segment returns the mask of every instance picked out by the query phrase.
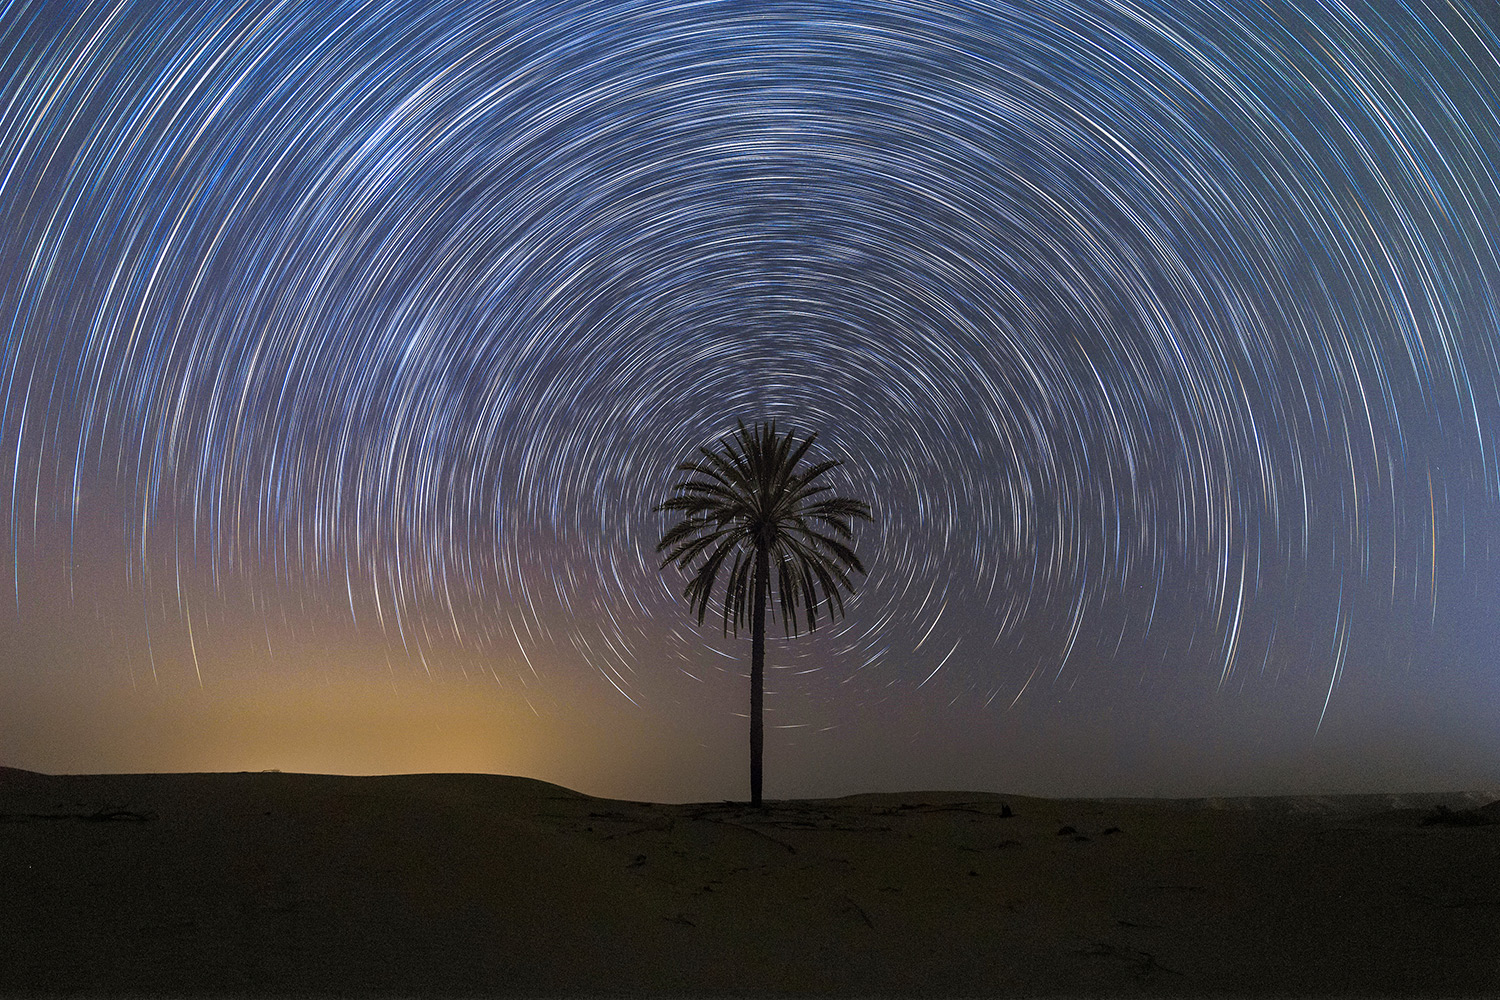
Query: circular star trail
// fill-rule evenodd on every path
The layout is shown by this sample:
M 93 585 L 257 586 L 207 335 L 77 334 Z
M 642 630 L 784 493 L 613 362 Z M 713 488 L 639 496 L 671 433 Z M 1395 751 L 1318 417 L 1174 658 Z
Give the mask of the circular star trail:
M 369 3 L 14 3 L 0 12 L 0 441 L 5 529 L 19 607 L 51 566 L 68 572 L 73 601 L 118 583 L 160 682 L 232 668 L 200 653 L 226 631 L 263 629 L 262 655 L 314 635 L 382 647 L 377 669 L 480 673 L 542 707 L 587 687 L 641 704 L 692 704 L 697 690 L 745 671 L 743 641 L 692 625 L 677 573 L 654 554 L 674 466 L 745 419 L 818 431 L 820 452 L 843 460 L 838 488 L 875 506 L 856 544 L 870 571 L 843 622 L 771 648 L 777 724 L 835 726 L 846 708 L 920 698 L 995 712 L 1109 683 L 1199 685 L 1204 693 L 1304 688 L 1300 719 L 1316 727 L 1348 672 L 1410 669 L 1417 637 L 1493 598 L 1500 461 L 1500 227 L 1500 41 L 1491 16 L 1466 4 L 1297 2 Z

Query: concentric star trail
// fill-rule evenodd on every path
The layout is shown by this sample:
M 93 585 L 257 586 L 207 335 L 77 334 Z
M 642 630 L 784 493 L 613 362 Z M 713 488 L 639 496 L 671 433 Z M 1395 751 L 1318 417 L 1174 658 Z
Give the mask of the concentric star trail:
M 0 9 L 0 498 L 18 613 L 41 574 L 68 572 L 74 601 L 117 589 L 135 612 L 121 655 L 146 655 L 160 682 L 208 683 L 232 666 L 203 652 L 231 632 L 310 636 L 377 645 L 398 669 L 484 675 L 540 709 L 581 686 L 644 705 L 693 705 L 704 680 L 745 671 L 743 642 L 694 624 L 653 551 L 674 466 L 742 419 L 816 430 L 848 493 L 875 504 L 857 545 L 870 570 L 844 622 L 772 649 L 793 698 L 776 703 L 778 725 L 831 727 L 856 707 L 929 698 L 956 711 L 999 713 L 1116 681 L 1258 696 L 1299 684 L 1298 725 L 1318 728 L 1349 676 L 1449 669 L 1410 650 L 1496 597 L 1500 441 L 1500 21 L 1484 7 L 1456 3 L 1220 0 L 949 2 L 233 2 L 11 3 Z

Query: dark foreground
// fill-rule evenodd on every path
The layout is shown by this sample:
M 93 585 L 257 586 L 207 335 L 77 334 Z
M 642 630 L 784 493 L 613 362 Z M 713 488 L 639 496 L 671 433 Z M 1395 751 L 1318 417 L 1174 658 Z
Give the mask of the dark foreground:
M 728 804 L 661 806 L 596 799 L 528 779 L 475 775 L 344 777 L 266 773 L 55 777 L 0 768 L 0 993 L 164 996 L 689 994 L 920 995 L 1500 995 L 1500 805 L 1482 796 L 1383 796 L 1183 803 L 1062 801 L 978 794 L 918 793 L 770 804 L 763 812 Z

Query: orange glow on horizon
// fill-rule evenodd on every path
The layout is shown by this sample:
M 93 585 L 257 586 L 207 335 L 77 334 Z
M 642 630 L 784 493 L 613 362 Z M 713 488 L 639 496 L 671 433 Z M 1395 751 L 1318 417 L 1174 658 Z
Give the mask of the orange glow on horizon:
M 276 770 L 352 774 L 472 771 L 519 774 L 538 764 L 539 746 L 552 743 L 544 723 L 522 705 L 519 712 L 500 690 L 479 683 L 396 683 L 384 678 L 263 678 L 211 682 L 204 690 L 167 691 L 159 689 L 101 691 L 60 686 L 40 695 L 51 704 L 46 712 L 48 734 L 41 740 L 4 740 L 14 745 L 41 749 L 24 762 L 8 751 L 4 763 L 58 772 L 119 771 Z M 32 728 L 23 720 L 7 720 L 10 727 Z

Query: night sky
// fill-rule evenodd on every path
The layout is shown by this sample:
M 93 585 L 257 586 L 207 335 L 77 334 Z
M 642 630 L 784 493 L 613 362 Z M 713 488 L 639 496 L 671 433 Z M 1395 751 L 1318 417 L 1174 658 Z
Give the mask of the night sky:
M 0 7 L 0 468 L 0 763 L 40 770 L 493 771 L 548 779 L 594 794 L 678 801 L 746 796 L 749 638 L 694 624 L 680 572 L 655 556 L 675 467 L 744 420 L 815 432 L 839 490 L 874 506 L 855 543 L 868 569 L 843 621 L 768 647 L 766 796 L 930 788 L 1121 796 L 1500 787 L 1500 14 L 1491 3 L 1262 1 L 519 2 L 182 2 L 13 2 Z

